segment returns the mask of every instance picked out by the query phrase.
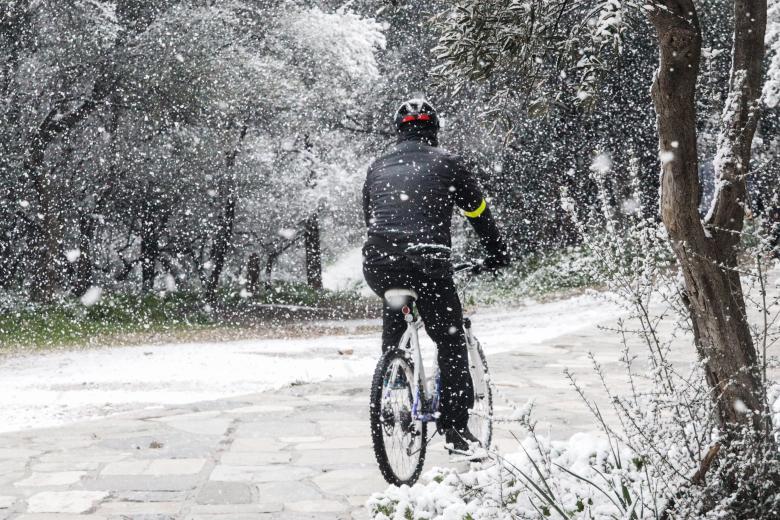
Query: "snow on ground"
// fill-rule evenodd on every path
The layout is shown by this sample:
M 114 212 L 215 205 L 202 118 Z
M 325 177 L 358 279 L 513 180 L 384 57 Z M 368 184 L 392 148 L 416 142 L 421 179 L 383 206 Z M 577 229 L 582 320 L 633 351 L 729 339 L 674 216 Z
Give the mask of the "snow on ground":
M 372 374 L 379 352 L 379 333 L 364 335 L 328 336 L 304 339 L 267 339 L 154 346 L 118 347 L 23 355 L 0 360 L 0 431 L 12 431 L 63 424 L 138 409 L 218 399 L 266 391 L 296 382 L 315 382 L 331 379 L 368 378 Z M 538 343 L 615 317 L 619 310 L 614 306 L 589 295 L 548 303 L 531 303 L 515 309 L 481 309 L 473 315 L 475 332 L 485 346 L 488 355 L 515 350 L 542 355 L 556 355 L 556 351 Z M 346 349 L 354 351 L 348 355 L 339 354 Z

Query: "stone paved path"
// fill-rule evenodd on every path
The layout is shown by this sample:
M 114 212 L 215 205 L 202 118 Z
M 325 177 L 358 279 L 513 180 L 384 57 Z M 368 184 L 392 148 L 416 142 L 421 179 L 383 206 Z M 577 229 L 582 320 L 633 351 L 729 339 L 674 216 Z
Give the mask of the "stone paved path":
M 0 435 L 0 519 L 30 520 L 83 518 L 90 519 L 281 519 L 357 519 L 367 517 L 362 507 L 369 494 L 386 487 L 373 462 L 367 423 L 367 392 L 362 381 L 288 387 L 281 391 L 146 413 L 138 413 L 54 429 Z M 447 463 L 442 450 L 432 450 L 430 463 Z
M 367 496 L 386 487 L 376 467 L 369 443 L 367 379 L 292 386 L 278 391 L 136 413 L 61 427 L 0 435 L 0 520 L 97 519 L 165 520 L 170 519 L 204 520 L 327 519 L 359 520 L 369 517 L 364 507 Z M 494 382 L 502 396 L 522 405 L 528 397 L 535 397 L 540 429 L 557 438 L 566 438 L 576 431 L 595 430 L 594 422 L 561 373 L 566 366 L 577 372 L 580 383 L 598 399 L 600 383 L 591 369 L 586 351 L 593 351 L 617 392 L 627 387 L 618 364 L 621 348 L 615 335 L 598 329 L 594 326 L 529 347 L 490 356 L 490 345 L 486 345 Z M 500 424 L 496 430 L 496 444 L 504 451 L 513 449 L 512 425 Z M 449 463 L 437 439 L 429 453 L 427 467 Z M 674 351 L 675 361 L 682 363 L 692 358 L 693 350 L 684 339 Z M 506 414 L 511 408 L 497 399 L 496 414 Z

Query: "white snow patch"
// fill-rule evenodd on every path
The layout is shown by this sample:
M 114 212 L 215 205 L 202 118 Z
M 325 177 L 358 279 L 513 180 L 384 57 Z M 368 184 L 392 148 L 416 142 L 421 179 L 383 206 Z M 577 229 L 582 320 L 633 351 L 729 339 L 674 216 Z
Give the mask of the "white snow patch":
M 366 378 L 366 386 L 378 360 L 380 338 L 378 333 L 347 336 L 330 336 L 302 339 L 273 339 L 110 348 L 23 355 L 0 360 L 0 432 L 52 426 L 141 409 L 219 399 L 268 391 L 297 381 L 312 382 L 336 379 Z M 485 349 L 487 356 L 512 351 L 557 358 L 561 351 L 540 343 L 616 317 L 620 312 L 618 307 L 588 295 L 556 302 L 544 303 L 529 302 L 526 306 L 510 310 L 482 309 L 473 314 L 475 331 Z M 421 343 L 428 365 L 432 362 L 432 343 L 424 334 Z M 379 320 L 359 322 L 379 326 Z M 349 357 L 340 353 L 351 350 Z
M 87 307 L 93 306 L 99 301 L 102 295 L 102 287 L 92 286 L 81 296 L 80 300 L 83 305 Z
M 606 173 L 610 171 L 612 167 L 612 160 L 610 154 L 606 153 L 600 153 L 593 161 L 590 167 L 591 170 L 598 173 Z
M 357 247 L 347 251 L 332 264 L 326 267 L 323 272 L 323 284 L 325 288 L 332 290 L 345 290 L 358 289 L 362 295 L 369 296 L 374 293 L 367 286 L 364 281 L 362 269 L 363 256 L 361 247 Z
M 65 255 L 68 262 L 73 263 L 77 261 L 80 257 L 81 255 L 81 251 L 77 248 L 66 251 Z

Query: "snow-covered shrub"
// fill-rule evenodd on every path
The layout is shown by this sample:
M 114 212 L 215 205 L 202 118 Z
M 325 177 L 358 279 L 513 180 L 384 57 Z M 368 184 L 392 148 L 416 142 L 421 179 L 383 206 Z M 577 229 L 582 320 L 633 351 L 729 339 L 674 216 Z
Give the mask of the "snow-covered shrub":
M 424 486 L 390 488 L 383 494 L 373 496 L 368 502 L 376 520 L 438 519 L 447 520 L 497 520 L 523 518 L 584 518 L 601 519 L 624 518 L 645 518 L 648 505 L 642 497 L 653 495 L 644 461 L 626 449 L 615 451 L 616 447 L 604 438 L 586 434 L 576 434 L 567 441 L 552 441 L 540 436 L 530 436 L 523 440 L 519 451 L 504 456 L 495 454 L 490 462 L 475 470 L 462 474 L 450 469 L 435 468 L 423 477 L 428 483 Z

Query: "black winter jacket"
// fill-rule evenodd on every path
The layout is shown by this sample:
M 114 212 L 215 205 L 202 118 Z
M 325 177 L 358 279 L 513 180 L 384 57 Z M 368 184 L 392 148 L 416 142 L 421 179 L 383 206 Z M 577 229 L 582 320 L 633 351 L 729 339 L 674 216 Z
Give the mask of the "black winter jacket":
M 364 264 L 368 266 L 393 264 L 411 245 L 434 244 L 451 247 L 451 221 L 453 206 L 457 205 L 463 211 L 479 235 L 481 242 L 493 256 L 507 257 L 506 249 L 480 188 L 460 158 L 436 146 L 435 137 L 418 133 L 403 135 L 398 143 L 369 167 L 363 190 L 363 206 L 368 235 L 364 251 Z

